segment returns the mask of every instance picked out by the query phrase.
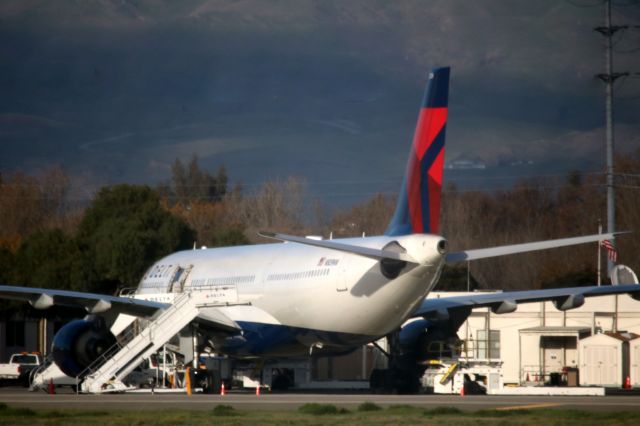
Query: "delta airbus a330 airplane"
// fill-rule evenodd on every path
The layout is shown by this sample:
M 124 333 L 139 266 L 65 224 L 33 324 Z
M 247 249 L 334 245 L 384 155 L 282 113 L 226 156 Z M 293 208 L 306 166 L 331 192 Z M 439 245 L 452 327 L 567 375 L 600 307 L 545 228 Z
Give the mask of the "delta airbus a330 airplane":
M 371 237 L 325 240 L 268 233 L 262 235 L 285 243 L 182 251 L 164 257 L 149 268 L 131 298 L 67 291 L 0 285 L 0 297 L 25 300 L 41 309 L 57 305 L 84 307 L 89 315 L 66 325 L 55 335 L 52 351 L 55 363 L 65 374 L 83 380 L 83 390 L 97 393 L 108 382 L 123 378 L 142 360 L 187 326 L 194 324 L 205 343 L 218 353 L 240 358 L 269 358 L 340 354 L 399 331 L 400 361 L 390 363 L 394 383 L 402 383 L 406 374 L 417 379 L 416 364 L 424 341 L 452 338 L 474 307 L 489 307 L 496 313 L 513 312 L 519 303 L 552 300 L 557 308 L 564 310 L 582 306 L 585 297 L 623 292 L 640 300 L 640 285 L 625 285 L 510 292 L 434 299 L 424 299 L 436 285 L 444 264 L 611 239 L 613 233 L 457 252 L 448 252 L 446 239 L 439 234 L 440 207 L 450 68 L 439 68 L 430 73 L 395 214 L 384 235 Z M 137 317 L 149 319 L 149 326 L 127 343 L 114 338 Z M 403 327 L 410 318 L 419 319 Z

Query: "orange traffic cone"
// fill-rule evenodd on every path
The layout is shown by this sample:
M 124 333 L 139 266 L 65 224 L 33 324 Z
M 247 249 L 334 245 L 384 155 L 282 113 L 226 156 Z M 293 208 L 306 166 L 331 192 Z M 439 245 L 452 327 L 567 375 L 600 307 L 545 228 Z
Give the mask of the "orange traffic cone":
M 625 380 L 625 382 L 623 388 L 626 389 L 631 389 L 631 387 L 630 376 L 627 376 Z
M 256 387 L 256 396 L 260 396 L 260 386 L 259 383 Z
M 220 395 L 223 396 L 225 395 L 225 386 L 224 382 L 222 382 L 220 391 Z
M 187 367 L 186 371 L 185 372 L 185 385 L 187 393 L 187 395 L 191 396 L 192 395 L 192 391 L 190 375 L 190 367 Z
M 48 386 L 48 394 L 55 394 L 55 388 L 52 377 L 50 380 Z
M 464 397 L 465 395 L 465 388 L 464 383 L 462 387 L 461 386 L 460 396 Z

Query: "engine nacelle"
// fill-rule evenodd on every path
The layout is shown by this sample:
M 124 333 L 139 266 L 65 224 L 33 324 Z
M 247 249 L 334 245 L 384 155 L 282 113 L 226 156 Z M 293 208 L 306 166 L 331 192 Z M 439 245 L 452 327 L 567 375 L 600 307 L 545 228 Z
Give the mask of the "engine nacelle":
M 116 342 L 115 338 L 106 325 L 104 319 L 100 317 L 94 317 L 90 319 L 75 320 L 62 327 L 55 336 L 53 342 L 51 351 L 54 361 L 61 371 L 71 377 L 78 377 L 87 367 Z
M 580 294 L 571 295 L 555 299 L 553 302 L 554 306 L 559 310 L 564 311 L 580 307 L 584 304 L 585 300 L 584 295 Z
M 403 269 L 407 266 L 407 262 L 398 260 L 390 259 L 382 259 L 380 262 L 380 268 L 381 272 L 386 278 L 390 279 L 394 279 L 398 277 Z M 406 249 L 401 246 L 398 242 L 394 241 L 387 244 L 383 247 L 383 250 L 388 251 L 399 253 L 406 253 Z

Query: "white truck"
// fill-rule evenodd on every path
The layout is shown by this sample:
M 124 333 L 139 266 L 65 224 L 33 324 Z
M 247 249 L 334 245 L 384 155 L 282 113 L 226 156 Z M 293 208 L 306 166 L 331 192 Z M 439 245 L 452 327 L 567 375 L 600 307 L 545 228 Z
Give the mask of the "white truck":
M 28 385 L 30 372 L 34 369 L 39 367 L 42 363 L 42 358 L 40 354 L 35 352 L 22 352 L 11 355 L 9 363 L 0 364 L 0 381 L 4 383 L 9 382 L 26 386 Z

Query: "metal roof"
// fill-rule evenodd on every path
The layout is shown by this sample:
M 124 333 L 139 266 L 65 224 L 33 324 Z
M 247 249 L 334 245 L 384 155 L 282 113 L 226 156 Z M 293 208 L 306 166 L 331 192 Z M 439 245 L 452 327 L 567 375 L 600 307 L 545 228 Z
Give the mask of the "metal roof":
M 564 326 L 541 326 L 537 327 L 522 329 L 520 331 L 521 334 L 539 334 L 543 335 L 564 336 L 577 336 L 583 334 L 591 334 L 591 328 L 587 327 L 574 326 L 570 327 Z

